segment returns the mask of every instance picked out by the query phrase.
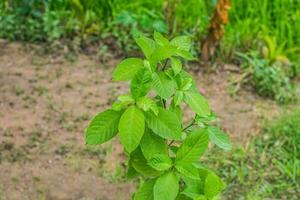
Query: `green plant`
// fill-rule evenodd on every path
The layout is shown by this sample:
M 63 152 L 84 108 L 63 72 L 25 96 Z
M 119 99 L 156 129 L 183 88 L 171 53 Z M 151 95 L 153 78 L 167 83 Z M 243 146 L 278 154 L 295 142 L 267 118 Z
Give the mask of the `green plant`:
M 300 198 L 300 143 L 297 141 L 300 141 L 300 110 L 296 108 L 289 112 L 283 114 L 275 120 L 268 121 L 261 130 L 259 135 L 255 135 L 247 144 L 240 147 L 236 144 L 230 153 L 225 154 L 219 151 L 219 149 L 214 149 L 206 155 L 208 165 L 213 168 L 218 168 L 220 176 L 227 182 L 230 183 L 222 196 L 223 200 L 242 199 L 256 200 L 265 199 L 283 199 L 296 200 Z
M 207 101 L 198 91 L 192 76 L 182 68 L 182 59 L 193 60 L 193 56 L 189 52 L 191 45 L 191 39 L 186 36 L 178 36 L 170 41 L 159 33 L 155 31 L 153 40 L 142 36 L 135 40 L 145 55 L 145 59 L 135 58 L 128 58 L 119 63 L 113 74 L 113 81 L 130 81 L 130 94 L 120 96 L 117 101 L 113 103 L 112 108 L 98 114 L 92 119 L 85 132 L 85 138 L 86 144 L 101 144 L 113 138 L 117 134 L 129 158 L 128 163 L 128 177 L 142 176 L 144 181 L 135 194 L 133 199 L 138 200 L 150 199 L 159 200 L 190 199 L 204 200 L 209 199 L 219 199 L 220 193 L 226 186 L 215 173 L 198 161 L 208 147 L 209 141 L 226 150 L 232 148 L 228 136 L 212 123 L 215 117 L 210 108 Z M 196 114 L 192 121 L 183 128 L 182 118 L 183 113 L 181 106 L 182 101 L 186 103 Z
M 294 93 L 293 86 L 287 73 L 283 67 L 280 63 L 272 63 L 274 60 L 265 59 L 260 56 L 258 52 L 253 51 L 248 54 L 236 53 L 245 61 L 243 66 L 245 73 L 243 76 L 244 78 L 243 83 L 250 83 L 258 94 L 264 97 L 274 99 L 280 103 L 285 103 L 289 102 L 294 99 Z

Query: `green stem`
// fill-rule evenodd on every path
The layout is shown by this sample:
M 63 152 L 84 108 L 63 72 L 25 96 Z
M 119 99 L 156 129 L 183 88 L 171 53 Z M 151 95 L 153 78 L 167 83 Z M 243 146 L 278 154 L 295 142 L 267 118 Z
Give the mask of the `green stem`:
M 193 126 L 194 125 L 196 124 L 194 124 L 195 120 L 194 118 L 191 123 L 184 128 L 183 129 L 182 131 L 184 132 L 185 131 L 189 128 Z M 175 142 L 175 141 L 176 140 L 171 140 L 171 142 L 167 145 L 170 146 Z
M 170 59 L 166 59 L 166 60 L 162 69 L 162 71 L 164 71 L 166 67 L 169 60 Z
M 191 123 L 188 125 L 182 130 L 183 132 L 186 131 L 186 130 L 194 125 L 195 120 L 193 119 Z

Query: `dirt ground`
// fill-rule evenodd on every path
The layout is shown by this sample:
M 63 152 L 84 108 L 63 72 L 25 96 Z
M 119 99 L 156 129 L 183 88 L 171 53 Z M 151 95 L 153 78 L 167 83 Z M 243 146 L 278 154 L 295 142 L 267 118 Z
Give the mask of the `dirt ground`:
M 55 57 L 38 55 L 30 48 L 17 43 L 2 43 L 0 45 L 0 200 L 129 200 L 134 187 L 134 183 L 125 183 L 123 175 L 124 170 L 122 149 L 117 140 L 99 147 L 85 148 L 83 133 L 89 120 L 92 116 L 108 107 L 118 94 L 126 93 L 129 86 L 125 83 L 115 83 L 111 81 L 111 73 L 118 60 L 101 63 L 94 56 L 78 55 L 73 63 L 62 56 Z M 208 98 L 212 108 L 220 118 L 219 124 L 229 133 L 235 144 L 246 145 L 252 135 L 257 134 L 262 123 L 266 117 L 275 115 L 280 111 L 274 102 L 260 99 L 249 92 L 244 91 L 235 97 L 228 95 L 228 83 L 231 78 L 239 75 L 227 70 L 236 67 L 227 65 L 218 71 L 194 74 L 201 92 Z

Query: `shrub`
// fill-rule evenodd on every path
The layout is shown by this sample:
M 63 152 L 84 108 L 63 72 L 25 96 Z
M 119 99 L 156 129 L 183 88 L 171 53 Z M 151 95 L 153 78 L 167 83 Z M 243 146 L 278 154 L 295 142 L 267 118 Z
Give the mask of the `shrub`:
M 245 60 L 244 69 L 248 75 L 249 79 L 246 80 L 246 83 L 250 82 L 250 83 L 258 94 L 261 96 L 273 99 L 281 103 L 285 103 L 289 102 L 294 99 L 294 95 L 293 86 L 288 75 L 287 70 L 284 70 L 283 64 L 277 63 L 273 63 L 269 60 L 261 57 L 258 52 L 252 52 L 249 54 L 237 54 Z
M 128 157 L 128 177 L 142 176 L 144 181 L 134 195 L 135 200 L 153 199 L 158 200 L 191 199 L 218 199 L 220 192 L 224 189 L 225 185 L 215 173 L 198 160 L 208 147 L 209 141 L 226 150 L 232 148 L 228 136 L 211 123 L 215 118 L 205 98 L 199 94 L 195 83 L 191 76 L 182 68 L 182 59 L 192 60 L 193 58 L 189 51 L 191 47 L 191 40 L 185 36 L 176 37 L 170 41 L 157 32 L 154 32 L 154 40 L 142 36 L 135 40 L 145 55 L 145 59 L 135 58 L 128 58 L 119 63 L 113 74 L 113 81 L 130 81 L 130 94 L 121 95 L 113 104 L 112 108 L 98 114 L 92 119 L 85 132 L 85 142 L 90 145 L 103 143 L 118 135 Z M 182 122 L 183 112 L 181 108 L 182 101 L 189 106 L 196 114 L 192 121 L 184 127 Z

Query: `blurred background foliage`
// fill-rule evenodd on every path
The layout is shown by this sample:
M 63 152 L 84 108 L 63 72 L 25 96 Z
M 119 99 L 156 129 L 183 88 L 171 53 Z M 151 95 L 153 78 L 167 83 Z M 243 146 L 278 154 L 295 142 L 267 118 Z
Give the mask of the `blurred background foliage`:
M 36 41 L 50 41 L 63 38 L 72 38 L 78 36 L 102 36 L 112 32 L 113 36 L 118 31 L 117 39 L 125 39 L 119 35 L 131 33 L 131 37 L 140 32 L 152 34 L 154 30 L 170 35 L 180 34 L 184 33 L 192 36 L 196 39 L 200 39 L 204 35 L 209 23 L 210 17 L 217 0 L 1 0 L 0 11 L 0 37 L 9 39 L 35 42 Z M 229 53 L 231 50 L 252 48 L 256 42 L 266 36 L 270 36 L 275 37 L 278 43 L 289 49 L 300 45 L 300 2 L 297 0 L 232 0 L 230 14 L 230 22 L 226 27 L 226 32 L 221 46 L 224 52 Z
M 59 44 L 71 44 L 76 47 L 70 49 L 81 49 L 91 44 L 98 44 L 100 54 L 110 49 L 117 53 L 121 51 L 129 52 L 135 49 L 134 38 L 142 34 L 151 35 L 155 30 L 171 37 L 181 34 L 192 36 L 194 43 L 194 55 L 200 54 L 201 43 L 207 34 L 211 17 L 218 2 L 217 0 L 0 0 L 0 37 L 12 41 L 24 41 L 49 44 L 50 47 Z M 215 58 L 224 62 L 234 62 L 242 67 L 246 76 L 251 78 L 242 81 L 251 83 L 259 95 L 277 100 L 282 103 L 291 101 L 295 95 L 291 93 L 293 86 L 290 80 L 300 75 L 300 0 L 231 0 L 231 8 L 229 14 L 229 22 L 225 27 L 225 33 L 218 46 Z

